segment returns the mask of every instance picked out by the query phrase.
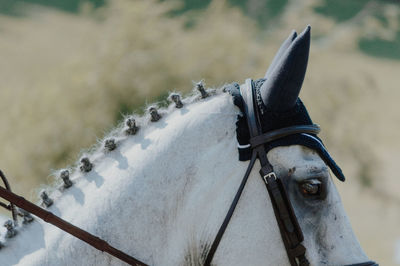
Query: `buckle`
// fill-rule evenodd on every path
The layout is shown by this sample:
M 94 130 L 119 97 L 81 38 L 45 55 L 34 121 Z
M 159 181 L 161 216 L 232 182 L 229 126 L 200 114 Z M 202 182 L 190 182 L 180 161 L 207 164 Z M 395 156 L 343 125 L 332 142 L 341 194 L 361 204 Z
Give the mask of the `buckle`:
M 275 172 L 271 172 L 263 176 L 263 178 L 266 184 L 268 184 L 268 183 L 267 179 L 272 177 L 275 181 L 277 178 Z

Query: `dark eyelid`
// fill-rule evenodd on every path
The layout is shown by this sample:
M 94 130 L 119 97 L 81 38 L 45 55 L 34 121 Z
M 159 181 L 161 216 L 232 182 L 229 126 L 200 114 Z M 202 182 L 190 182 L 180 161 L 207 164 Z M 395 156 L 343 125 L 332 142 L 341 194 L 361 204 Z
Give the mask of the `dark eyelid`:
M 309 176 L 301 178 L 296 179 L 296 181 L 299 185 L 300 184 L 304 183 L 308 181 L 317 180 L 321 182 L 321 183 L 325 183 L 328 177 L 328 175 L 319 173 L 321 174 L 317 174 Z
M 327 179 L 329 178 L 329 171 L 328 167 L 321 167 L 315 168 L 317 167 L 312 167 L 312 168 L 301 170 L 303 171 L 296 171 L 293 175 L 293 176 L 297 183 L 301 183 L 307 180 L 316 179 L 320 180 L 322 182 Z
M 321 184 L 322 184 L 322 181 L 318 178 L 311 178 L 313 179 L 309 179 L 303 180 L 305 181 L 301 183 L 303 183 L 318 184 L 316 185 Z
M 329 175 L 327 175 L 327 173 L 322 174 L 322 171 L 320 171 L 318 175 L 316 174 L 312 176 L 307 176 L 309 177 L 300 180 L 296 180 L 299 187 L 301 189 L 302 184 L 306 183 L 310 183 L 314 180 L 319 182 L 320 190 L 318 194 L 312 195 L 306 195 L 302 194 L 307 198 L 312 199 L 316 199 L 321 200 L 325 199 L 327 195 L 327 179 Z

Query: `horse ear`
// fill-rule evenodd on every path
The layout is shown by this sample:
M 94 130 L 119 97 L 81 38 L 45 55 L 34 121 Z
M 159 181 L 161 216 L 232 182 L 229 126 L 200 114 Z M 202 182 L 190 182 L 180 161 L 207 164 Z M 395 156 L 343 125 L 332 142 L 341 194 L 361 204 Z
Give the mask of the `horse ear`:
M 282 44 L 280 48 L 273 59 L 264 77 L 264 78 L 268 79 L 278 63 L 284 53 L 297 36 L 297 34 L 295 30 L 293 30 L 291 34 L 289 36 Z
M 260 89 L 262 100 L 267 109 L 276 112 L 285 112 L 292 108 L 296 103 L 304 78 L 307 66 L 309 53 L 310 41 L 310 31 L 311 27 L 307 26 L 305 30 L 291 43 L 271 71 L 271 73 Z

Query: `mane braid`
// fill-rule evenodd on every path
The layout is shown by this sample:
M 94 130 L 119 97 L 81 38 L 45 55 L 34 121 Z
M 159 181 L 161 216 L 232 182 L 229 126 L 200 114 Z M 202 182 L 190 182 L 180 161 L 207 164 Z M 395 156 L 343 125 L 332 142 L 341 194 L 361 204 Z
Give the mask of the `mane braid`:
M 202 100 L 205 98 L 225 93 L 225 88 L 226 84 L 218 88 L 209 88 L 205 89 L 203 81 L 199 82 L 193 82 L 194 87 L 190 93 L 181 98 L 181 94 L 174 91 L 169 93 L 167 99 L 170 104 L 166 107 L 157 109 L 161 102 L 149 104 L 143 108 L 147 111 L 141 116 L 134 114 L 125 115 L 123 122 L 121 122 L 113 129 L 101 139 L 98 139 L 96 143 L 89 149 L 81 151 L 80 159 L 71 166 L 55 171 L 51 174 L 54 181 L 52 185 L 42 186 L 38 189 L 41 196 L 45 190 L 50 199 L 55 200 L 62 196 L 62 192 L 78 181 L 86 173 L 91 171 L 102 158 L 120 146 L 124 140 L 135 137 L 136 131 L 145 129 L 150 123 L 157 123 L 158 119 L 154 119 L 154 115 L 159 117 L 160 121 L 167 115 L 181 108 L 185 105 L 189 105 Z M 135 132 L 129 131 L 133 129 L 125 124 L 129 119 L 132 123 L 132 118 L 135 123 Z M 39 204 L 43 205 L 43 200 Z
M 135 114 L 124 115 L 124 120 L 118 124 L 115 128 L 110 130 L 102 139 L 98 139 L 96 143 L 90 148 L 80 152 L 80 159 L 70 166 L 52 172 L 53 180 L 52 184 L 43 186 L 42 185 L 35 189 L 41 200 L 37 204 L 45 208 L 51 207 L 54 201 L 62 197 L 63 193 L 87 173 L 93 170 L 97 163 L 120 146 L 122 142 L 130 138 L 134 138 L 138 130 L 143 130 L 149 125 L 163 119 L 167 115 L 185 106 L 202 100 L 206 98 L 221 94 L 226 92 L 225 88 L 227 83 L 217 89 L 213 88 L 209 88 L 205 89 L 203 81 L 198 82 L 193 82 L 195 88 L 181 99 L 181 94 L 174 91 L 169 93 L 168 99 L 170 105 L 160 108 L 160 101 L 144 107 L 146 111 L 141 117 Z M 23 215 L 24 219 L 23 225 L 12 226 L 17 228 L 27 224 L 25 215 Z M 23 214 L 24 210 L 18 209 L 19 213 Z M 0 250 L 4 243 L 0 241 Z M 28 220 L 30 223 L 33 219 Z

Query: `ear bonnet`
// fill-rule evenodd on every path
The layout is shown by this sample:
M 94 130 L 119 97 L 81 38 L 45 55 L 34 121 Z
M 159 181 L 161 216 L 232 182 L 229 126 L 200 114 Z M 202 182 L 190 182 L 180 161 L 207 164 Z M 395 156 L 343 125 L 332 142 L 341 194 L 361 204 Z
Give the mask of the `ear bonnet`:
M 302 101 L 298 97 L 304 78 L 307 66 L 310 43 L 310 25 L 298 36 L 294 30 L 291 35 L 284 41 L 266 73 L 264 78 L 253 81 L 253 87 L 257 100 L 257 107 L 261 115 L 261 125 L 263 133 L 287 127 L 298 125 L 314 125 Z M 264 145 L 267 151 L 279 146 L 301 145 L 316 151 L 340 181 L 345 181 L 342 171 L 329 154 L 320 138 L 313 134 L 300 133 L 287 136 L 270 142 Z M 250 160 L 251 154 L 251 148 L 249 142 L 250 136 L 245 116 L 239 115 L 236 125 L 236 130 L 238 143 L 239 161 L 245 161 Z M 240 94 L 240 84 L 234 83 L 227 88 L 233 97 L 235 106 L 236 104 L 244 114 L 243 100 Z

